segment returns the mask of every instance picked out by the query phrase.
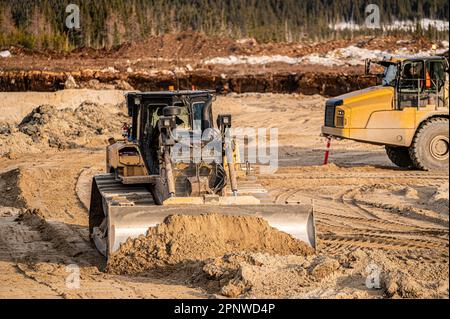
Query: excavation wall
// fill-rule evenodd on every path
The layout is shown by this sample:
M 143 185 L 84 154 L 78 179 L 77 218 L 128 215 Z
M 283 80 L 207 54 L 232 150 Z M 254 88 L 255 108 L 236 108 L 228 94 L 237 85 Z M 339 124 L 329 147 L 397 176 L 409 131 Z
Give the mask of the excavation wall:
M 149 91 L 165 89 L 172 85 L 176 88 L 187 89 L 194 87 L 198 89 L 214 89 L 218 91 L 243 93 L 248 92 L 298 93 L 307 94 L 319 94 L 327 96 L 333 96 L 360 89 L 377 84 L 375 77 L 366 77 L 356 74 L 335 73 L 331 74 L 310 72 L 300 73 L 287 73 L 252 75 L 227 75 L 200 73 L 194 72 L 181 75 L 152 75 L 144 73 L 113 73 L 94 71 L 70 72 L 22 71 L 0 71 L 0 91 L 56 91 L 64 88 L 70 74 L 78 85 L 85 87 L 92 87 L 92 82 L 99 83 L 103 85 L 110 85 L 114 88 L 122 88 L 124 82 L 130 84 L 133 89 L 144 91 Z

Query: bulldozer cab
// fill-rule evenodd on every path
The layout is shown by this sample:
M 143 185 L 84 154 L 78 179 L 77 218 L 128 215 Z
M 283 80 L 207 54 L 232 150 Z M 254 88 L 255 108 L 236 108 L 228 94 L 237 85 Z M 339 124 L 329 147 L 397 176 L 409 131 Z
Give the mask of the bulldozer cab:
M 190 130 L 199 130 L 203 131 L 208 128 L 213 127 L 211 104 L 213 96 L 211 91 L 171 91 L 163 92 L 135 93 L 130 93 L 126 94 L 128 111 L 129 115 L 132 119 L 131 136 L 135 141 L 147 134 L 152 133 L 160 117 L 164 115 L 164 108 L 170 106 L 176 106 L 181 111 L 176 116 L 176 121 L 177 127 L 184 128 Z
M 182 130 L 191 132 L 196 131 L 203 131 L 214 126 L 211 107 L 213 96 L 211 91 L 164 91 L 160 92 L 136 93 L 128 93 L 126 96 L 128 112 L 132 119 L 132 124 L 130 130 L 130 139 L 139 145 L 146 163 L 148 167 L 150 174 L 159 174 L 159 166 L 158 153 L 162 144 L 161 139 L 161 130 L 159 126 L 160 120 L 165 117 L 167 110 L 176 109 L 175 120 L 173 124 L 177 130 Z

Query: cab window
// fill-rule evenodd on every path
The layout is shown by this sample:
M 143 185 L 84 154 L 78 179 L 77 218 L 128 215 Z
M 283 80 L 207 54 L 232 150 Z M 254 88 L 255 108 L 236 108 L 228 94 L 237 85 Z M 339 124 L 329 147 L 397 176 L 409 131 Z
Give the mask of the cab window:
M 382 85 L 385 86 L 394 86 L 397 75 L 397 65 L 393 64 L 391 64 L 387 66 L 384 71 L 384 75 L 382 81 Z
M 424 77 L 424 66 L 422 61 L 407 61 L 403 65 L 401 76 L 400 89 L 403 91 L 418 92 L 421 88 L 421 84 Z
M 418 107 L 426 105 L 426 97 L 422 94 L 425 88 L 425 84 L 424 61 L 405 61 L 402 66 L 401 75 L 399 84 L 398 89 L 398 106 L 400 110 L 410 107 Z
M 196 102 L 192 104 L 193 116 L 193 130 L 202 130 L 203 111 L 204 105 L 205 107 L 205 102 Z
M 188 107 L 181 102 L 176 102 L 172 105 L 177 106 L 180 108 L 180 114 L 176 116 L 176 124 L 178 128 L 185 129 L 189 129 L 190 127 L 189 115 L 189 111 Z
M 428 71 L 427 77 L 429 81 L 429 88 L 430 90 L 440 92 L 444 86 L 445 82 L 445 68 L 443 62 L 444 61 L 429 61 L 428 64 L 427 73 Z

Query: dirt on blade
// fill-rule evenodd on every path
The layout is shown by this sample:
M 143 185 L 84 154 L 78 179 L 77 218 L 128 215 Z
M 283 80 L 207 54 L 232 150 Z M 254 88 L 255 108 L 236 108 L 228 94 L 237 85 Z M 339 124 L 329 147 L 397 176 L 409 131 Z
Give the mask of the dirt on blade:
M 138 274 L 153 269 L 181 263 L 188 261 L 202 260 L 223 255 L 230 252 L 265 252 L 280 255 L 308 255 L 314 253 L 313 249 L 295 238 L 272 227 L 263 219 L 251 216 L 231 216 L 216 214 L 204 214 L 199 216 L 179 215 L 172 215 L 165 218 L 164 222 L 148 230 L 147 234 L 136 239 L 130 239 L 120 246 L 119 250 L 111 255 L 108 260 L 107 271 L 111 273 L 122 274 Z

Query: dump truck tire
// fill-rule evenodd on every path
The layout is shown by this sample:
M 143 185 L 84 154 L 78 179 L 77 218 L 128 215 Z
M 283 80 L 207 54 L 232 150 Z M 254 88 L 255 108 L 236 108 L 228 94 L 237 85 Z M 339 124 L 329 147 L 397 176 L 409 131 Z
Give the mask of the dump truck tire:
M 409 168 L 413 167 L 413 163 L 409 154 L 409 149 L 406 147 L 398 147 L 386 146 L 385 149 L 386 149 L 386 153 L 389 159 L 397 166 L 403 168 Z
M 412 143 L 409 149 L 409 153 L 414 166 L 416 168 L 423 170 L 448 170 L 449 166 L 449 120 L 446 118 L 433 118 L 428 120 L 421 125 L 417 131 Z

